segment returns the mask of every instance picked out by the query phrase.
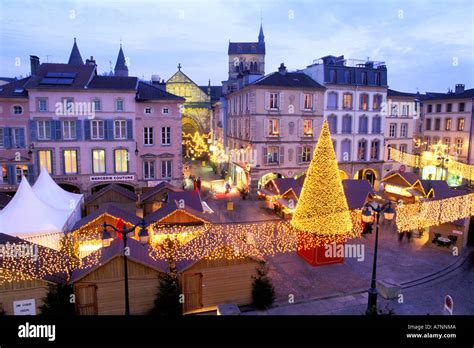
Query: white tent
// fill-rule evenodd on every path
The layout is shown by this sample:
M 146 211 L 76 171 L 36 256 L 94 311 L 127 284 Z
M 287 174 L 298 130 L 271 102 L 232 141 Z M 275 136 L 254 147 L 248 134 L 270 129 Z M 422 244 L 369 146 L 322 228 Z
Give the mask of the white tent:
M 83 195 L 69 192 L 61 188 L 50 176 L 45 167 L 44 166 L 37 180 L 33 186 L 33 190 L 37 197 L 45 203 L 52 206 L 57 209 L 62 210 L 66 210 L 70 212 L 70 216 L 67 222 L 67 227 L 71 226 L 82 217 L 81 212 L 83 199 Z

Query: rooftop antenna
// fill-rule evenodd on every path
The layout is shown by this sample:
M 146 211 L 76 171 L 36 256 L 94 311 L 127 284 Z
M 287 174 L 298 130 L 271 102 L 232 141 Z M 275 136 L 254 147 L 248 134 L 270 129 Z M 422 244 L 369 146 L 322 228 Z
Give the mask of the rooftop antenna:
M 110 71 L 112 71 L 112 62 L 113 61 L 109 60 Z

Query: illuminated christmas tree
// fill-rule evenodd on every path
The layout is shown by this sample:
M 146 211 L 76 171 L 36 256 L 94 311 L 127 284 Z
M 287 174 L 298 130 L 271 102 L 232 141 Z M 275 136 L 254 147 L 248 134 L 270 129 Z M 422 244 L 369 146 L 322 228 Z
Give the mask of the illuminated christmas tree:
M 291 221 L 291 225 L 301 234 L 308 234 L 315 240 L 317 245 L 321 245 L 325 243 L 340 242 L 345 241 L 347 234 L 352 230 L 352 225 L 350 213 L 344 192 L 334 149 L 327 121 L 324 121 L 322 129 L 309 167 L 306 176 L 297 206 Z

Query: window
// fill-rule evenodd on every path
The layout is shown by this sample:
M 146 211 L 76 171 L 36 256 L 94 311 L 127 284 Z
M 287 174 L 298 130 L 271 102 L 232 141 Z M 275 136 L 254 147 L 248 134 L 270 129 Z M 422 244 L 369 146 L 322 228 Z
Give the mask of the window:
M 377 72 L 375 75 L 375 81 L 376 85 L 380 86 L 381 84 L 381 74 Z
M 380 145 L 380 141 L 378 140 L 374 140 L 371 142 L 371 146 L 370 159 L 373 160 L 377 160 L 379 159 Z
M 269 125 L 268 135 L 271 136 L 278 136 L 280 132 L 279 129 L 279 120 L 277 119 L 270 119 L 268 123 Z
M 447 118 L 445 121 L 445 130 L 450 131 L 452 127 L 452 120 L 451 118 Z
M 313 96 L 310 94 L 304 94 L 304 110 L 312 110 L 313 106 L 312 105 Z
M 387 160 L 391 160 L 391 149 L 396 149 L 396 145 L 394 144 L 391 144 L 387 145 Z
M 337 78 L 336 71 L 333 69 L 332 68 L 329 72 L 329 82 L 331 83 L 335 83 L 337 82 Z
M 12 113 L 15 115 L 21 115 L 23 112 L 23 107 L 19 105 L 14 105 L 12 108 Z
M 5 130 L 4 128 L 0 128 L 0 147 L 5 147 L 5 140 L 4 142 L 5 134 Z
M 337 93 L 333 92 L 329 92 L 327 96 L 327 108 L 333 110 L 337 109 Z
M 449 152 L 449 149 L 451 145 L 451 138 L 449 137 L 445 137 L 443 140 L 444 145 L 446 145 L 446 152 Z
M 460 131 L 464 131 L 464 124 L 465 126 L 464 118 L 458 118 L 457 123 L 457 130 Z
M 172 161 L 170 160 L 165 160 L 161 161 L 161 177 L 164 179 L 171 179 L 172 175 Z
M 434 125 L 434 129 L 435 131 L 439 131 L 441 127 L 441 122 L 440 118 L 436 118 L 435 121 Z
M 64 169 L 64 174 L 76 174 L 78 173 L 77 168 L 77 151 L 75 150 L 65 150 L 63 151 Z
M 405 103 L 403 103 L 402 106 L 402 117 L 408 117 L 410 112 L 410 105 L 409 105 Z
M 447 106 L 447 112 L 452 112 L 452 103 L 448 103 Z
M 436 104 L 436 112 L 439 113 L 441 112 L 442 108 L 442 104 Z
M 359 134 L 367 134 L 368 132 L 368 117 L 364 115 L 359 117 Z
M 368 94 L 364 94 L 360 95 L 360 104 L 359 106 L 360 110 L 366 111 L 368 110 L 368 106 L 369 98 Z
M 277 146 L 270 146 L 272 147 L 268 147 L 267 156 L 267 163 L 272 164 L 278 164 L 279 162 L 279 147 Z
M 381 110 L 382 100 L 382 95 L 375 95 L 373 99 L 373 110 L 377 111 Z
M 169 108 L 167 107 L 163 107 L 162 112 L 162 114 L 169 114 Z
M 104 121 L 102 120 L 92 120 L 91 123 L 91 139 L 95 140 L 99 140 L 104 139 Z
M 74 112 L 74 100 L 73 98 L 69 98 L 65 97 L 67 98 L 62 98 L 62 104 L 64 107 L 65 114 L 73 114 Z
M 308 163 L 311 161 L 312 147 L 310 146 L 301 146 L 299 149 L 300 153 L 299 154 L 299 163 Z
M 372 119 L 372 133 L 375 134 L 380 134 L 382 130 L 381 129 L 381 117 L 377 115 Z
M 431 129 L 431 118 L 427 118 L 426 121 L 426 125 L 425 130 L 430 131 Z
M 346 162 L 351 160 L 351 141 L 348 139 L 346 139 L 342 141 L 341 146 L 342 157 L 342 161 Z
M 144 144 L 145 146 L 149 146 L 154 145 L 154 140 L 153 127 L 144 127 Z
M 462 155 L 463 151 L 463 140 L 462 138 L 458 138 L 457 140 L 456 138 L 456 152 L 458 155 Z
M 94 99 L 93 102 L 94 110 L 97 111 L 101 111 L 101 103 L 100 99 Z
M 367 85 L 368 84 L 367 73 L 368 72 L 362 72 L 361 76 L 362 82 L 363 85 Z
M 63 139 L 65 140 L 69 140 L 76 139 L 76 121 L 74 120 L 64 120 L 63 122 L 62 120 L 63 130 Z
M 47 140 L 51 139 L 51 121 L 49 120 L 38 120 L 37 123 L 37 134 L 38 140 Z
M 352 83 L 351 82 L 351 74 L 350 70 L 345 70 L 344 73 L 344 82 L 348 84 Z
M 397 104 L 393 104 L 392 106 L 391 104 L 390 116 L 396 117 L 397 115 L 398 117 L 398 106 Z
M 116 149 L 114 150 L 115 168 L 115 172 L 118 173 L 127 173 L 128 171 L 128 151 L 125 149 Z
M 343 96 L 343 109 L 348 110 L 352 109 L 352 94 L 350 93 L 344 93 Z
M 161 130 L 161 145 L 171 145 L 171 127 L 162 127 Z
M 116 102 L 116 111 L 124 111 L 124 101 L 121 99 L 117 99 Z
M 427 106 L 427 111 L 428 113 L 432 113 L 432 105 L 431 104 Z
M 92 149 L 93 167 L 93 173 L 98 174 L 105 173 L 105 150 L 99 149 L 94 149 L 93 151 Z
M 11 138 L 11 143 L 13 148 L 24 148 L 25 146 L 24 128 L 12 128 L 11 130 L 12 140 Z
M 155 177 L 155 161 L 149 160 L 145 160 L 143 163 L 143 177 L 145 180 L 154 179 Z
M 335 115 L 331 115 L 330 117 L 329 115 L 327 119 L 329 124 L 329 129 L 332 135 L 333 134 L 337 134 L 337 116 Z
M 313 134 L 313 120 L 307 119 L 306 118 L 303 122 L 303 132 L 304 136 L 312 136 Z
M 360 140 L 358 143 L 358 149 L 357 156 L 357 160 L 361 161 L 365 161 L 366 159 L 367 141 L 365 140 Z
M 15 165 L 16 181 L 17 183 L 21 182 L 22 178 L 22 176 L 26 176 L 24 177 L 28 178 L 28 165 L 25 164 Z
M 47 99 L 43 98 L 39 98 L 37 102 L 37 111 L 40 112 L 47 112 Z
M 459 103 L 458 107 L 458 111 L 460 112 L 464 112 L 465 110 L 465 103 L 463 102 L 461 103 Z
M 145 107 L 144 112 L 146 114 L 152 114 L 152 108 L 150 107 Z
M 38 152 L 38 156 L 39 166 L 40 172 L 45 167 L 49 174 L 52 174 L 52 151 L 48 150 L 39 150 Z
M 433 139 L 433 144 L 435 145 L 439 143 L 440 142 L 440 138 L 438 136 L 434 136 Z
M 348 115 L 345 115 L 344 117 L 343 115 L 342 133 L 347 134 L 352 133 L 352 116 Z
M 405 138 L 408 136 L 408 123 L 403 123 L 401 124 L 400 133 L 400 137 Z
M 390 123 L 389 128 L 389 137 L 393 138 L 396 137 L 397 133 L 397 124 L 395 123 Z
M 399 151 L 405 153 L 407 153 L 407 144 L 400 144 L 399 147 Z
M 114 123 L 114 139 L 126 139 L 127 137 L 127 124 L 126 120 L 115 120 Z
M 270 109 L 278 109 L 279 105 L 278 100 L 278 93 L 270 93 L 270 106 L 269 104 Z
M 427 135 L 424 139 L 424 141 L 426 145 L 425 144 L 426 148 L 427 150 L 428 148 L 431 144 L 431 138 L 428 136 Z

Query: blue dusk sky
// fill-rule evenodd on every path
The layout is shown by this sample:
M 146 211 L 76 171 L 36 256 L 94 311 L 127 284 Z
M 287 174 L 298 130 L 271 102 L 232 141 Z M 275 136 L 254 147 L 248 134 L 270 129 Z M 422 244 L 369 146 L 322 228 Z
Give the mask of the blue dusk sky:
M 421 0 L 386 1 L 376 0 L 292 0 L 288 1 L 252 0 L 136 1 L 88 0 L 76 1 L 42 0 L 27 1 L 0 0 L 0 76 L 12 77 L 29 74 L 29 55 L 39 55 L 41 62 L 67 63 L 75 36 L 84 60 L 92 55 L 97 61 L 99 73 L 109 72 L 111 60 L 114 67 L 121 40 L 125 55 L 129 60 L 130 75 L 148 79 L 155 73 L 166 80 L 176 71 L 178 63 L 182 63 L 182 70 L 198 84 L 205 85 L 209 78 L 214 86 L 227 78 L 228 41 L 256 41 L 262 15 L 266 46 L 266 73 L 274 72 L 282 61 L 291 70 L 305 67 L 315 59 L 327 55 L 343 55 L 347 58 L 367 59 L 387 62 L 390 88 L 409 92 L 446 91 L 457 83 L 464 83 L 468 89 L 473 87 L 474 65 L 474 29 L 473 25 L 474 7 L 472 0 L 425 1 Z

